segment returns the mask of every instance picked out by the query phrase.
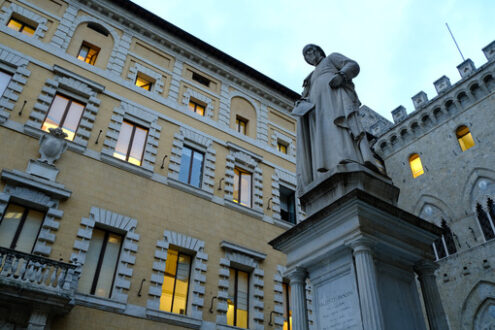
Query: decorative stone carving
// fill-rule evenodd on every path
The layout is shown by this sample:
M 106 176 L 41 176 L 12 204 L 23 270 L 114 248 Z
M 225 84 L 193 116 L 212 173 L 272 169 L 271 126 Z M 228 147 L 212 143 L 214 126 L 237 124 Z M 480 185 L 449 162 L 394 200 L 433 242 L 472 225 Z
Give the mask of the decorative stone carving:
M 65 139 L 67 136 L 60 127 L 56 128 L 49 128 L 50 133 L 42 135 L 40 139 L 40 147 L 39 152 L 41 156 L 38 160 L 45 163 L 51 165 L 60 158 L 63 153 L 67 150 L 68 146 L 67 142 Z

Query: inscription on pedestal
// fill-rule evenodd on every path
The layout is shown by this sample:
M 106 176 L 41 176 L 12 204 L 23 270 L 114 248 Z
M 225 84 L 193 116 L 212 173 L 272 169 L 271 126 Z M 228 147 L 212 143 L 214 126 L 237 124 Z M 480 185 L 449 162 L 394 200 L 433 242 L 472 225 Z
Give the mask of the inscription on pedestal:
M 323 330 L 362 330 L 359 305 L 359 300 L 353 277 L 351 273 L 347 272 L 347 274 L 342 274 L 337 278 L 330 279 L 323 283 L 317 287 L 317 309 L 318 329 Z

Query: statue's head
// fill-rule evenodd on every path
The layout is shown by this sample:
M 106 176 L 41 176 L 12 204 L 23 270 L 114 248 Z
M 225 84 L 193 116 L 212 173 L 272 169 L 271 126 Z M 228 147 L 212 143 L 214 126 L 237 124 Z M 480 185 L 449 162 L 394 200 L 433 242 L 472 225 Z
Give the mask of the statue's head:
M 302 52 L 305 59 L 308 64 L 316 66 L 322 59 L 326 57 L 325 53 L 322 48 L 317 45 L 313 44 L 309 44 L 304 47 Z

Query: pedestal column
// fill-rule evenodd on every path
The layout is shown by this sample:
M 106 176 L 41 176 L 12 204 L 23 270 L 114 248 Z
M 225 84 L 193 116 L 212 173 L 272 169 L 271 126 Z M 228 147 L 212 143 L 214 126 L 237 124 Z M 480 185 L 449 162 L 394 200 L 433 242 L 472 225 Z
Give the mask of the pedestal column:
M 287 274 L 290 281 L 291 291 L 290 304 L 292 311 L 292 330 L 308 330 L 307 314 L 306 303 L 305 281 L 307 274 L 304 268 L 296 267 L 293 271 Z
M 431 330 L 438 330 L 449 329 L 445 314 L 440 297 L 434 273 L 437 267 L 433 262 L 424 260 L 415 265 L 414 269 L 418 275 L 418 278 L 421 285 L 422 293 L 429 324 Z
M 380 330 L 385 329 L 377 284 L 376 270 L 374 265 L 373 254 L 371 249 L 372 241 L 367 239 L 362 238 L 351 242 L 350 245 L 353 250 L 359 293 L 362 320 L 364 329 L 369 330 Z

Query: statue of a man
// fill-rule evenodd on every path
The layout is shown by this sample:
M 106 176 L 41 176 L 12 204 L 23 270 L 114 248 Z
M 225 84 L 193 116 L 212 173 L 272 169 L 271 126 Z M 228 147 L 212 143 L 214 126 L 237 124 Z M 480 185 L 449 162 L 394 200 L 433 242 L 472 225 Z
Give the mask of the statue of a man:
M 306 62 L 315 67 L 314 71 L 304 80 L 302 98 L 298 101 L 292 113 L 298 117 L 297 140 L 297 172 L 298 190 L 302 189 L 313 181 L 317 181 L 322 174 L 336 168 L 338 164 L 359 163 L 374 168 L 374 158 L 370 148 L 359 118 L 359 111 L 360 102 L 354 89 L 353 79 L 359 72 L 359 65 L 354 61 L 338 53 L 332 53 L 328 57 L 318 45 L 310 44 L 303 48 L 303 54 Z

